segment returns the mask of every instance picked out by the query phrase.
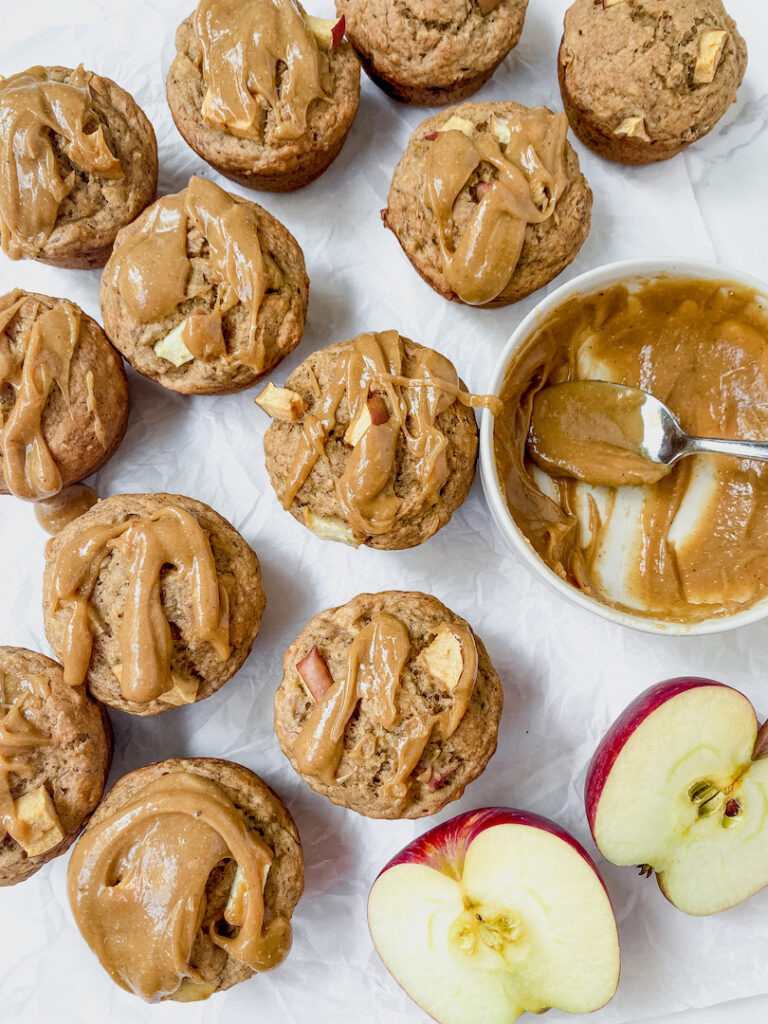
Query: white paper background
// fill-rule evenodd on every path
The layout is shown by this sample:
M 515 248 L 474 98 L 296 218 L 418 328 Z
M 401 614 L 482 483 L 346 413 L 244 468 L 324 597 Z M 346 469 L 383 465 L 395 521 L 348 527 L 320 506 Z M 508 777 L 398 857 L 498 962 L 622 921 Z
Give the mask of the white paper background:
M 21 886 L 0 891 L 0 1016 L 5 1023 L 166 1020 L 170 1023 L 251 1019 L 290 1024 L 417 1024 L 427 1019 L 400 991 L 373 954 L 365 919 L 366 891 L 383 862 L 434 821 L 370 822 L 317 796 L 295 775 L 280 751 L 272 729 L 272 702 L 283 651 L 313 614 L 365 590 L 418 589 L 432 592 L 471 622 L 485 641 L 506 688 L 498 752 L 481 778 L 438 819 L 491 802 L 519 806 L 553 817 L 573 832 L 595 856 L 580 799 L 586 765 L 603 730 L 635 694 L 661 678 L 689 672 L 714 676 L 745 690 L 762 713 L 768 713 L 764 674 L 768 655 L 768 622 L 719 636 L 681 639 L 647 637 L 604 622 L 555 596 L 507 553 L 492 525 L 478 484 L 449 525 L 427 544 L 407 552 L 358 551 L 319 541 L 279 508 L 264 471 L 262 441 L 267 419 L 253 405 L 253 391 L 215 399 L 177 396 L 131 373 L 133 405 L 128 433 L 119 453 L 95 480 L 101 494 L 161 490 L 185 493 L 208 502 L 235 523 L 262 560 L 268 602 L 261 633 L 243 670 L 205 703 L 143 720 L 113 712 L 116 742 L 113 778 L 155 759 L 186 754 L 228 757 L 255 769 L 281 794 L 297 820 L 305 851 L 308 884 L 294 919 L 295 945 L 286 964 L 203 1004 L 148 1007 L 112 986 L 74 928 L 65 896 L 66 857 Z M 341 156 L 319 181 L 295 195 L 250 194 L 287 225 L 303 246 L 312 283 L 307 330 L 301 346 L 273 375 L 279 384 L 308 352 L 364 330 L 396 329 L 450 356 L 474 390 L 482 392 L 505 340 L 534 302 L 496 311 L 477 311 L 446 303 L 421 282 L 379 220 L 392 170 L 412 130 L 429 112 L 395 105 L 365 79 L 358 118 Z M 752 61 L 738 102 L 712 135 L 684 156 L 656 167 L 630 169 L 604 162 L 577 146 L 595 195 L 592 232 L 578 259 L 559 282 L 604 262 L 637 256 L 689 256 L 718 259 L 768 279 L 768 215 L 764 187 L 768 148 L 768 64 L 761 50 L 768 27 L 768 10 L 755 0 L 728 0 L 750 47 Z M 624 959 L 618 996 L 594 1020 L 614 1024 L 768 992 L 768 894 L 708 920 L 687 919 L 664 900 L 654 883 L 598 859 L 616 906 Z M 154 124 L 160 144 L 160 193 L 177 191 L 193 172 L 217 177 L 178 137 L 165 103 L 163 81 L 172 56 L 174 30 L 193 0 L 1 0 L 0 73 L 7 75 L 37 63 L 86 66 L 115 79 L 135 96 Z M 44 538 L 28 506 L 7 497 L 0 502 L 0 642 L 49 652 L 39 610 Z M 532 0 L 522 42 L 480 97 L 559 107 L 555 60 L 565 0 Z M 16 286 L 71 298 L 99 320 L 97 272 L 64 271 L 0 259 L 0 292 Z M 331 0 L 321 0 L 311 11 L 331 16 Z

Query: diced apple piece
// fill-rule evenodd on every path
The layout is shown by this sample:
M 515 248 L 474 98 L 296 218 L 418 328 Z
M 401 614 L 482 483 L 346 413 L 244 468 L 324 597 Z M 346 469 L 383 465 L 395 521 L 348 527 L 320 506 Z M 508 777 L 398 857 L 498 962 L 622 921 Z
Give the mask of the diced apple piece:
M 450 131 L 458 131 L 471 138 L 475 132 L 475 126 L 471 121 L 458 115 L 453 115 L 438 129 L 438 133 L 442 133 Z
M 451 692 L 455 689 L 461 677 L 464 667 L 462 645 L 459 639 L 446 624 L 443 624 L 432 642 L 422 653 L 421 657 L 428 671 L 443 683 Z
M 336 49 L 343 40 L 345 32 L 345 17 L 341 15 L 340 19 L 324 19 L 306 15 L 307 25 L 321 47 L 328 50 Z
M 505 119 L 497 117 L 495 114 L 492 114 L 490 120 L 491 131 L 494 136 L 501 145 L 506 146 L 511 140 L 511 132 L 509 126 L 509 122 Z
M 175 675 L 173 675 L 173 687 L 161 695 L 164 703 L 172 704 L 176 706 L 192 704 L 196 701 L 197 695 L 199 688 L 199 680 L 192 677 L 186 678 Z
M 696 84 L 708 84 L 713 81 L 728 37 L 728 32 L 724 30 L 707 30 L 702 33 L 699 39 L 698 53 L 692 81 Z
M 621 3 L 626 2 L 626 0 L 602 0 L 602 4 L 605 9 L 609 8 L 617 5 Z
M 650 141 L 650 137 L 647 133 L 644 116 L 633 116 L 625 119 L 620 126 L 616 129 L 614 134 L 634 138 L 639 138 L 645 141 Z
M 44 785 L 35 790 L 20 797 L 15 803 L 16 818 L 30 829 L 29 837 L 21 836 L 17 840 L 29 857 L 41 855 L 56 847 L 65 837 L 54 803 Z
M 577 841 L 549 820 L 511 809 L 489 808 L 464 814 L 436 827 L 409 845 L 382 870 L 371 891 L 368 906 L 369 927 L 378 955 L 402 987 L 438 1024 L 510 1024 L 525 1011 L 539 1013 L 551 1007 L 576 1013 L 594 1012 L 613 997 L 619 976 L 619 938 L 610 902 L 595 866 Z
M 370 415 L 372 424 L 376 426 L 388 422 L 389 418 L 389 413 L 384 398 L 380 395 L 374 395 L 368 399 L 367 405 Z
M 355 547 L 360 547 L 361 541 L 356 535 L 353 529 L 341 520 L 322 517 L 315 514 L 305 507 L 304 514 L 305 525 L 322 540 L 329 540 L 343 543 Z
M 476 192 L 478 199 L 482 199 L 488 192 L 492 186 L 492 182 L 479 182 L 476 187 Z
M 201 1001 L 209 998 L 217 989 L 217 984 L 214 982 L 202 982 L 196 981 L 190 978 L 185 978 L 173 996 L 174 1001 L 186 1002 Z
M 433 141 L 438 138 L 440 132 L 436 131 L 431 131 L 424 134 L 423 138 L 428 141 Z
M 186 320 L 184 320 L 167 335 L 153 345 L 155 354 L 178 367 L 194 359 L 193 355 L 184 343 L 183 336 Z
M 344 436 L 344 442 L 354 448 L 370 426 L 388 422 L 389 416 L 386 404 L 382 396 L 374 395 L 362 407 L 349 426 Z
M 289 389 L 276 387 L 270 381 L 265 388 L 255 399 L 255 403 L 272 418 L 290 422 L 298 422 L 307 410 L 303 399 L 299 394 Z
M 307 691 L 316 704 L 320 704 L 327 692 L 333 684 L 333 679 L 316 644 L 306 656 L 296 664 L 297 671 Z

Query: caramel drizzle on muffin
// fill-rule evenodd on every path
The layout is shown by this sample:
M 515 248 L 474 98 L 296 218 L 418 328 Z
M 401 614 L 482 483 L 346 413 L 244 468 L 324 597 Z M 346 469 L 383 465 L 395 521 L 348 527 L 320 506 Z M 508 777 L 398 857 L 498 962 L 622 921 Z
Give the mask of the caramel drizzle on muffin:
M 329 785 L 345 781 L 336 775 L 345 750 L 345 729 L 359 705 L 370 722 L 389 733 L 388 742 L 395 745 L 396 769 L 380 784 L 385 794 L 399 801 L 407 797 L 409 781 L 431 739 L 445 741 L 455 732 L 468 707 L 477 676 L 478 658 L 474 636 L 469 628 L 446 623 L 439 625 L 432 643 L 419 652 L 418 659 L 435 688 L 427 694 L 406 694 L 401 688 L 401 676 L 410 656 L 411 642 L 407 627 L 395 616 L 381 611 L 360 631 L 349 646 L 345 678 L 335 683 L 316 646 L 296 667 L 315 706 L 294 742 L 294 751 L 299 771 Z M 352 761 L 359 760 L 366 752 L 353 749 L 347 752 Z M 439 695 L 444 706 L 437 712 L 431 697 Z M 375 746 L 375 736 L 365 735 L 363 742 Z
M 105 629 L 90 601 L 105 560 L 116 550 L 125 560 L 128 583 L 118 632 L 122 661 L 111 668 L 119 680 L 123 699 L 140 703 L 149 702 L 171 691 L 182 702 L 193 702 L 198 682 L 183 678 L 171 669 L 174 641 L 162 599 L 163 572 L 169 567 L 189 586 L 190 640 L 210 644 L 221 662 L 230 657 L 228 593 L 219 580 L 209 537 L 190 512 L 174 506 L 148 516 L 106 525 L 96 524 L 82 528 L 59 549 L 47 597 L 54 615 L 62 607 L 68 619 L 63 642 L 62 662 L 66 684 L 80 686 L 86 679 L 92 651 L 93 635 Z
M 465 303 L 480 305 L 496 299 L 511 279 L 522 253 L 527 225 L 543 223 L 553 215 L 557 202 L 569 185 L 565 167 L 565 150 L 568 122 L 565 114 L 553 115 L 544 108 L 538 108 L 512 122 L 492 115 L 488 127 L 477 126 L 459 115 L 454 115 L 439 129 L 424 136 L 430 143 L 426 164 L 426 198 L 435 220 L 443 270 L 450 287 Z M 455 215 L 458 199 L 469 188 L 474 201 L 470 217 L 462 216 L 460 226 Z
M 119 293 L 130 315 L 140 323 L 149 323 L 169 315 L 188 299 L 209 297 L 213 291 L 215 308 L 210 313 L 198 308 L 181 324 L 181 342 L 188 358 L 211 360 L 228 358 L 221 317 L 240 302 L 250 312 L 250 326 L 247 347 L 229 354 L 229 358 L 259 371 L 264 367 L 265 354 L 256 332 L 258 314 L 267 286 L 267 278 L 254 210 L 246 203 L 236 201 L 214 183 L 194 176 L 185 190 L 156 202 L 140 229 L 121 242 L 115 253 L 111 284 Z M 191 262 L 187 249 L 187 232 L 194 226 L 204 235 L 208 247 L 207 269 L 214 281 L 200 293 L 190 286 Z M 279 273 L 276 268 L 269 267 L 271 276 Z
M 54 386 L 58 387 L 65 401 L 69 404 L 69 378 L 71 362 L 80 333 L 80 309 L 68 301 L 60 299 L 54 307 L 37 316 L 38 304 L 34 298 L 15 290 L 0 301 L 8 303 L 0 313 L 0 448 L 5 482 L 10 492 L 18 497 L 34 500 L 55 494 L 61 489 L 62 481 L 59 469 L 50 451 L 43 432 L 42 417 Z M 6 331 L 13 319 L 27 302 L 34 305 L 33 320 L 29 330 L 12 342 Z M 11 410 L 6 416 L 2 399 L 2 390 L 10 386 L 15 396 Z
M 275 137 L 282 140 L 296 140 L 307 132 L 307 111 L 315 100 L 327 99 L 321 83 L 321 74 L 327 67 L 327 58 L 320 48 L 300 4 L 291 0 L 201 0 L 194 15 L 194 30 L 200 44 L 202 76 L 206 89 L 201 108 L 202 119 L 212 127 L 238 137 L 259 139 L 264 133 L 262 100 L 272 112 L 276 122 Z
M 265 922 L 264 890 L 274 854 L 221 787 L 210 779 L 183 770 L 170 772 L 144 786 L 116 812 L 88 828 L 75 847 L 68 869 L 68 894 L 77 926 L 107 972 L 120 987 L 154 1002 L 188 988 L 190 998 L 200 998 L 216 989 L 190 963 L 194 942 L 201 930 L 228 955 L 260 972 L 276 966 L 289 953 L 292 926 L 279 914 Z M 207 904 L 206 887 L 213 870 L 224 860 L 238 863 L 229 899 L 223 910 Z
M 270 385 L 255 401 L 271 415 L 301 422 L 302 433 L 296 460 L 285 482 L 282 504 L 288 510 L 314 468 L 337 424 L 337 411 L 342 399 L 346 396 L 351 420 L 343 438 L 352 450 L 342 475 L 335 480 L 336 492 L 345 517 L 359 539 L 389 532 L 396 523 L 434 505 L 448 478 L 447 439 L 436 421 L 456 400 L 468 407 L 497 408 L 498 400 L 490 396 L 478 397 L 460 390 L 456 370 L 446 358 L 427 348 L 417 351 L 415 377 L 402 376 L 403 348 L 397 331 L 362 334 L 352 340 L 336 362 L 332 378 L 314 413 L 308 412 L 300 395 Z M 418 489 L 409 500 L 399 498 L 393 490 L 399 449 L 402 442 L 415 458 Z
M 110 150 L 93 107 L 89 83 L 92 75 L 79 66 L 67 83 L 53 80 L 43 67 L 35 67 L 0 81 L 0 240 L 3 250 L 13 259 L 36 256 L 54 230 L 61 201 L 71 192 L 76 180 L 75 170 L 63 178 L 54 145 L 54 135 L 63 138 L 63 151 L 71 163 L 82 171 L 108 179 L 124 178 L 120 161 Z

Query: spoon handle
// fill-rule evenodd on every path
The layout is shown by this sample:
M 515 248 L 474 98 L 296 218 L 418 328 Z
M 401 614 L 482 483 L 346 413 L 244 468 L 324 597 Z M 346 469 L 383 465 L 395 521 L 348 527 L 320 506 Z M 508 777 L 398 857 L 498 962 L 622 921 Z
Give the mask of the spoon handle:
M 768 462 L 768 442 L 691 437 L 688 445 L 685 454 L 712 453 L 734 456 L 744 459 Z

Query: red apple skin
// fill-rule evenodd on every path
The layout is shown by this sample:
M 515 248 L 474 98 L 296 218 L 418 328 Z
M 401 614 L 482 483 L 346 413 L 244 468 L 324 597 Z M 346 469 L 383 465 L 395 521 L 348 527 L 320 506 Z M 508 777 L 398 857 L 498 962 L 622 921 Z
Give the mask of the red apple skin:
M 707 678 L 693 677 L 677 677 L 657 683 L 639 695 L 619 716 L 602 739 L 589 765 L 585 783 L 585 803 L 587 818 L 593 835 L 598 803 L 608 776 L 625 743 L 644 720 L 659 707 L 672 698 L 688 690 L 704 686 L 728 687 L 724 684 Z
M 345 34 L 345 16 L 342 15 L 333 27 L 332 30 L 332 49 L 336 49 L 341 43 Z

